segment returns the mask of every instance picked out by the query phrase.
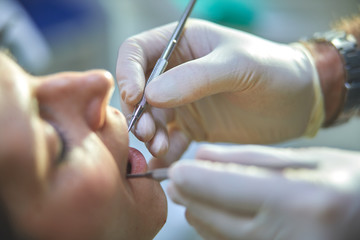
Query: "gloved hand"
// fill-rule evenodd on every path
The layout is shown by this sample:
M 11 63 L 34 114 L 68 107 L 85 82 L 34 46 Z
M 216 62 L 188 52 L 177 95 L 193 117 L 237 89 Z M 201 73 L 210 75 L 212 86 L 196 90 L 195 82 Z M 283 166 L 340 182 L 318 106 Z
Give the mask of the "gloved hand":
M 158 158 L 157 167 L 170 165 L 174 161 L 179 158 L 192 140 L 216 142 L 257 143 L 273 143 L 304 135 L 314 136 L 320 126 L 324 115 L 322 97 L 317 74 L 312 58 L 302 45 L 288 45 L 271 42 L 246 33 L 199 20 L 190 20 L 169 62 L 168 71 L 149 83 L 145 91 L 146 99 L 151 106 L 134 127 L 134 134 L 142 141 L 146 142 L 150 152 Z M 176 25 L 171 24 L 133 36 L 123 43 L 119 50 L 117 66 L 117 79 L 120 91 L 122 109 L 129 117 L 142 96 L 145 82 L 156 61 L 160 56 Z
M 359 239 L 360 209 L 360 154 L 355 152 L 338 150 L 326 148 L 294 149 L 281 149 L 258 146 L 242 146 L 238 147 L 220 147 L 204 148 L 198 152 L 197 158 L 211 161 L 181 161 L 173 164 L 169 172 L 170 180 L 167 191 L 173 201 L 186 207 L 186 216 L 188 221 L 205 239 L 270 240 L 341 240 Z

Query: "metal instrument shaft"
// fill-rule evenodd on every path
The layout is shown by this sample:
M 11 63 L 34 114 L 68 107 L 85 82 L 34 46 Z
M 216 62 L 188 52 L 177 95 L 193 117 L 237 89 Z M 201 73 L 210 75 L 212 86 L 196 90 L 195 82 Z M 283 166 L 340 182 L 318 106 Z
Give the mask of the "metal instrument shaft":
M 161 56 L 157 61 L 145 85 L 145 86 L 155 78 L 164 72 L 165 68 L 167 67 L 168 61 L 180 37 L 186 22 L 195 4 L 196 0 L 191 0 L 187 6 L 178 23 L 167 45 Z M 145 109 L 147 104 L 144 93 L 141 100 L 137 105 L 129 124 L 128 128 L 128 132 L 129 132 L 141 116 Z
M 160 181 L 164 180 L 168 178 L 168 168 L 158 168 L 160 169 L 155 169 L 151 171 L 145 172 L 147 173 L 133 174 L 127 174 L 127 178 L 150 178 L 155 180 Z

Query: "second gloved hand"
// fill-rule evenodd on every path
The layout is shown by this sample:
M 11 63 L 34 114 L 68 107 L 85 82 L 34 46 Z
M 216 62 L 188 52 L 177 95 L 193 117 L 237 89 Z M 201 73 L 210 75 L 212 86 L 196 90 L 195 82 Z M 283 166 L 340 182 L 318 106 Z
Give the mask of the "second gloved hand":
M 151 106 L 135 126 L 134 133 L 139 139 L 147 143 L 147 147 L 154 156 L 159 157 L 157 167 L 167 165 L 179 158 L 192 140 L 215 142 L 260 143 L 273 143 L 304 135 L 313 136 L 321 125 L 323 117 L 322 97 L 316 69 L 308 52 L 301 46 L 274 43 L 243 32 L 198 20 L 190 20 L 169 62 L 169 70 L 148 84 L 145 93 L 147 101 Z M 164 48 L 176 24 L 171 24 L 133 36 L 120 47 L 117 66 L 117 76 L 122 102 L 122 110 L 130 116 L 135 106 L 142 97 L 145 81 Z
M 172 200 L 186 207 L 186 216 L 189 222 L 204 239 L 269 240 L 359 240 L 360 206 L 360 172 L 359 153 L 326 148 L 296 149 L 280 149 L 257 146 L 242 146 L 240 147 L 215 147 L 202 149 L 196 157 L 209 161 L 181 161 L 174 164 L 169 171 L 170 180 L 167 192 Z

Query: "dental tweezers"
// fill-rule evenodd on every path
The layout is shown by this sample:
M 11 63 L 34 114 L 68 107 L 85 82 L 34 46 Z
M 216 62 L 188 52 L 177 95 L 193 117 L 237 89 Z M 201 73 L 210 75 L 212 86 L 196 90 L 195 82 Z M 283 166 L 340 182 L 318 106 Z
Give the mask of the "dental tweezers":
M 195 4 L 196 0 L 191 0 L 187 6 L 179 21 L 177 26 L 174 32 L 161 56 L 157 61 L 155 66 L 152 71 L 151 74 L 146 83 L 145 86 L 156 77 L 163 73 L 166 67 L 167 67 L 168 61 L 181 35 L 182 31 L 189 16 Z M 144 111 L 147 104 L 144 93 L 141 100 L 137 105 L 129 124 L 128 129 L 128 133 L 134 125 L 139 119 Z
M 154 170 L 143 173 L 135 174 L 127 174 L 127 178 L 148 178 L 153 179 L 159 181 L 160 181 L 164 180 L 168 178 L 168 168 L 161 168 L 157 169 L 154 169 Z

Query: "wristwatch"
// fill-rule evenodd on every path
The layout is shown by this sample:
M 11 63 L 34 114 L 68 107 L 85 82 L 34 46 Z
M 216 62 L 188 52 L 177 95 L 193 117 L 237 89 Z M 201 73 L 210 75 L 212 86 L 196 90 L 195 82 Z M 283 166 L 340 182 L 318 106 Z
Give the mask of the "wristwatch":
M 345 100 L 343 106 L 342 112 L 341 112 L 336 120 L 330 125 L 335 125 L 346 122 L 353 116 L 359 112 L 360 106 L 360 49 L 357 48 L 357 42 L 354 36 L 343 31 L 332 30 L 324 33 L 315 33 L 311 39 L 310 37 L 310 41 L 321 42 L 326 42 L 330 43 L 337 49 L 341 56 L 344 64 L 345 76 L 345 81 L 344 86 L 346 90 Z

